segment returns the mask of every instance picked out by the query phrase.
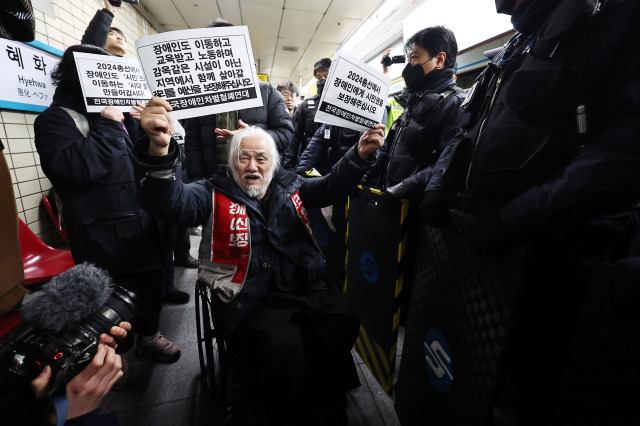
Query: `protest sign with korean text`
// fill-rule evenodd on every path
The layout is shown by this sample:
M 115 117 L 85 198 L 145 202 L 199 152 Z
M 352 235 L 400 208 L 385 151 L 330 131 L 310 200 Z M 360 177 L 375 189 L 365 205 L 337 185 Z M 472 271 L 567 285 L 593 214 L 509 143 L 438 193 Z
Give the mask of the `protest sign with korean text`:
M 4 108 L 28 111 L 42 112 L 51 104 L 56 87 L 53 83 L 50 74 L 59 62 L 61 57 L 24 43 L 0 38 L 0 67 L 3 76 L 0 88 L 0 108 Z
M 332 63 L 315 117 L 315 121 L 335 125 L 360 131 L 365 131 L 381 121 L 384 113 L 387 98 L 391 82 L 388 76 L 372 68 L 363 62 L 344 52 L 338 52 Z
M 140 65 L 137 60 L 129 58 L 77 52 L 73 52 L 75 61 L 79 76 L 87 112 L 99 112 L 107 106 L 115 106 L 124 112 L 133 112 L 131 106 L 139 103 L 144 104 L 152 97 Z
M 136 40 L 136 50 L 153 95 L 164 98 L 173 106 L 172 119 L 181 119 L 255 107 L 263 106 L 247 26 L 234 26 L 173 31 L 149 36 Z

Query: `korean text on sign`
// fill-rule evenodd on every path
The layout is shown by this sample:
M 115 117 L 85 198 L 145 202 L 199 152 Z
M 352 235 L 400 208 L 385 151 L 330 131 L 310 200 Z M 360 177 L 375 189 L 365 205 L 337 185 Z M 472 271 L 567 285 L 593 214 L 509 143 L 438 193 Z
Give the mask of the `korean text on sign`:
M 372 68 L 361 61 L 344 52 L 339 52 L 333 61 L 314 121 L 336 125 L 361 131 L 371 128 L 382 119 L 391 82 L 388 76 Z
M 262 104 L 247 27 L 220 27 L 168 32 L 142 38 L 135 41 L 141 64 L 148 79 L 153 95 L 165 98 L 173 107 L 172 115 L 174 119 L 186 118 L 260 106 Z
M 140 103 L 145 105 L 151 96 L 150 91 L 140 65 L 135 59 L 78 52 L 73 52 L 84 96 L 87 112 L 99 112 L 107 106 L 116 106 L 124 112 L 132 112 L 131 106 Z

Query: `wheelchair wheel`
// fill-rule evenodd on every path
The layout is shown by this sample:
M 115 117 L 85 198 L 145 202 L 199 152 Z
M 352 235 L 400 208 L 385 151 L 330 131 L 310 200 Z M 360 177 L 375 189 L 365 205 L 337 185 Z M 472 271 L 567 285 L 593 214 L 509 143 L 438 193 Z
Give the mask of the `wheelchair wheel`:
M 224 362 L 224 351 L 223 342 L 217 338 L 216 333 L 211 316 L 211 293 L 207 286 L 196 283 L 196 296 L 195 301 L 198 350 L 202 382 L 209 392 L 209 396 L 213 399 L 217 397 L 223 402 L 225 385 L 224 369 L 222 366 Z

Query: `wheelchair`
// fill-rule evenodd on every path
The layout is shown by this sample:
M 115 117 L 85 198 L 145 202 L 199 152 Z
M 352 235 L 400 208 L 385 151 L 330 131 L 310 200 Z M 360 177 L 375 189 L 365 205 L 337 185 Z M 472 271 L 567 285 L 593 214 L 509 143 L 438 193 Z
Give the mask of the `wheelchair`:
M 210 398 L 222 406 L 226 401 L 228 376 L 230 372 L 228 347 L 213 324 L 212 314 L 212 298 L 216 297 L 208 286 L 196 281 L 195 288 L 195 305 L 198 348 L 201 376 L 201 382 L 208 392 Z

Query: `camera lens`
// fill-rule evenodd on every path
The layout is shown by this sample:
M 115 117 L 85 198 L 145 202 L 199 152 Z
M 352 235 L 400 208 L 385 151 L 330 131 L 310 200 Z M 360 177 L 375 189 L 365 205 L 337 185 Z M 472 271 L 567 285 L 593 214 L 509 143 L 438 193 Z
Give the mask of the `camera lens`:
M 382 61 L 383 65 L 388 66 L 386 67 L 391 66 L 392 62 L 392 60 L 391 56 L 387 55 L 388 56 L 383 57 Z
M 135 295 L 131 292 L 119 286 L 115 286 L 113 293 L 107 301 L 102 307 L 87 318 L 86 324 L 95 330 L 98 334 L 103 333 L 108 333 L 111 328 L 123 321 L 130 321 L 135 315 L 137 311 L 135 303 L 136 299 Z

